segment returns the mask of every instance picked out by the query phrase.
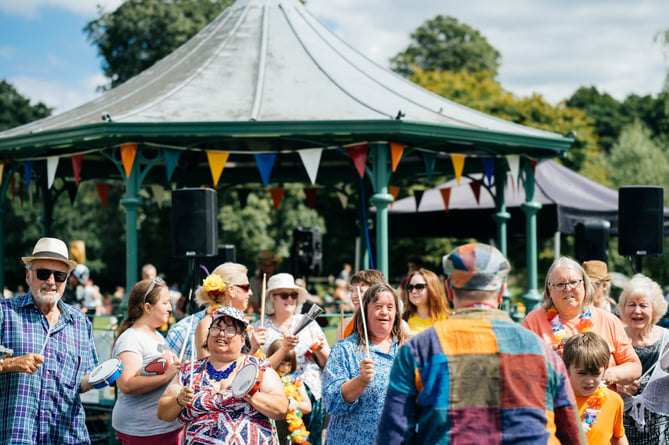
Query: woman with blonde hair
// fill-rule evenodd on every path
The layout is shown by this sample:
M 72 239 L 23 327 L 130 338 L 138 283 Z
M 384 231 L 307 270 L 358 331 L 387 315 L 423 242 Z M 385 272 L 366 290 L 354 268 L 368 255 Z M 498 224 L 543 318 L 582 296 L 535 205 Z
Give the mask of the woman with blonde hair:
M 405 310 L 402 317 L 408 324 L 410 335 L 415 335 L 430 327 L 436 322 L 448 318 L 449 312 L 448 301 L 443 283 L 435 273 L 424 268 L 420 268 L 409 275 L 408 283 L 405 288 L 408 297 L 406 303 Z

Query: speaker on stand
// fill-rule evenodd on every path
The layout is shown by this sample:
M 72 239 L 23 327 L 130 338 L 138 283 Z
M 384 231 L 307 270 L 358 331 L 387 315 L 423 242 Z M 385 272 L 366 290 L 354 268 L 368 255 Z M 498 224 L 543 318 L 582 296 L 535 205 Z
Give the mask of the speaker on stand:
M 575 243 L 574 254 L 575 259 L 580 263 L 590 260 L 599 260 L 608 263 L 609 253 L 609 240 L 610 222 L 605 220 L 591 220 L 575 224 L 574 231 L 574 239 Z
M 619 189 L 618 205 L 619 241 L 619 255 L 634 257 L 634 273 L 641 273 L 643 256 L 663 256 L 664 219 L 663 210 L 663 188 L 655 186 L 626 186 Z
M 291 250 L 292 266 L 292 272 L 295 277 L 317 275 L 322 271 L 322 237 L 319 227 L 303 228 L 298 226 L 293 232 L 293 241 Z

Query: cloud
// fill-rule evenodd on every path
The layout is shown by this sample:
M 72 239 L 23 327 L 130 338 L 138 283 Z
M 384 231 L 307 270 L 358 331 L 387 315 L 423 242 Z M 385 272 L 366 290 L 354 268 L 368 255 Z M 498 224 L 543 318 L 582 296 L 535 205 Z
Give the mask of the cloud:
M 84 16 L 97 16 L 97 5 L 102 6 L 105 11 L 112 11 L 118 7 L 124 0 L 17 0 L 0 0 L 0 11 L 10 15 L 31 19 L 38 17 L 45 8 L 54 8 L 66 10 Z
M 48 106 L 54 108 L 53 114 L 58 114 L 94 99 L 101 94 L 96 91 L 96 87 L 105 83 L 105 77 L 101 74 L 96 74 L 77 79 L 77 82 L 65 81 L 57 81 L 36 77 L 21 76 L 7 79 L 23 97 L 29 98 L 32 104 L 42 102 Z

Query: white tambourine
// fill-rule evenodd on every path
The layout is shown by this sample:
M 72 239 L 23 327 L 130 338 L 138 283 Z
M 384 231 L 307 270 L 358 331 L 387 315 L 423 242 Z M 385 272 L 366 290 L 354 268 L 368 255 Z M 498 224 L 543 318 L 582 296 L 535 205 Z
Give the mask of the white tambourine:
M 260 387 L 263 377 L 263 372 L 255 363 L 248 363 L 239 370 L 232 383 L 231 388 L 232 395 L 236 398 L 241 398 L 247 395 L 252 396 Z
M 116 381 L 123 371 L 123 366 L 121 360 L 117 358 L 112 358 L 101 363 L 90 372 L 88 381 L 91 386 L 96 389 L 100 389 L 106 386 L 110 385 Z
M 669 342 L 665 347 L 660 356 L 660 365 L 661 369 L 665 371 L 669 371 Z

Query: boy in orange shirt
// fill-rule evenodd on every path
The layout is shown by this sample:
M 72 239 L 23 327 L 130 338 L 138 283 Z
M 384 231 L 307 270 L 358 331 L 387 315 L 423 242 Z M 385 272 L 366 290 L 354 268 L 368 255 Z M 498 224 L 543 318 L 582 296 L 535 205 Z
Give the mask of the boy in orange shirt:
M 589 445 L 601 445 L 605 444 L 620 445 L 628 445 L 623 425 L 623 418 L 624 404 L 620 395 L 606 387 L 602 379 L 610 358 L 610 351 L 607 342 L 599 335 L 593 332 L 586 332 L 574 336 L 568 339 L 564 346 L 563 357 L 576 399 L 583 428 L 586 433 Z

